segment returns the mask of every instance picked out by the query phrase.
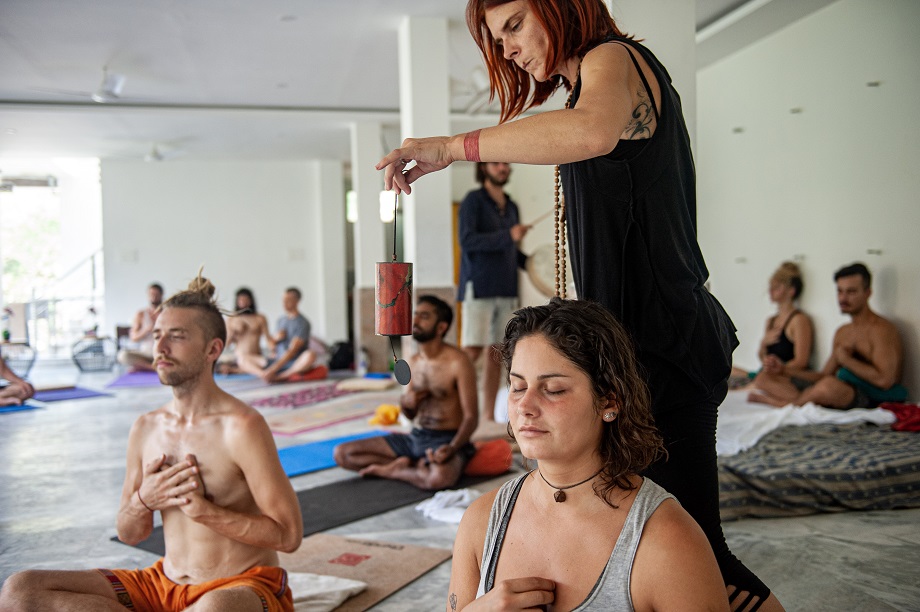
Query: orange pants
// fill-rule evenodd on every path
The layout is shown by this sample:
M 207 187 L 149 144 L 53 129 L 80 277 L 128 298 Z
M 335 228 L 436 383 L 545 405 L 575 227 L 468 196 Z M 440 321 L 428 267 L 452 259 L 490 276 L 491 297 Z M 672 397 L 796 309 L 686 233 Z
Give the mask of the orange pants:
M 151 566 L 140 570 L 99 570 L 110 582 L 120 603 L 127 608 L 141 612 L 180 611 L 191 605 L 208 592 L 221 589 L 247 587 L 254 591 L 261 600 L 264 612 L 293 612 L 292 593 L 287 584 L 287 573 L 283 568 L 262 566 L 252 568 L 241 574 L 197 584 L 178 584 L 170 580 L 163 571 L 163 558 Z

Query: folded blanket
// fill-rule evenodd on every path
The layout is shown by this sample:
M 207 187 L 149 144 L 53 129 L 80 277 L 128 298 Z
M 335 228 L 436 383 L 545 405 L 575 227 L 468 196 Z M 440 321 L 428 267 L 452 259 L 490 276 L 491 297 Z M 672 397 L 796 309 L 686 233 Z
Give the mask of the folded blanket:
M 416 510 L 422 512 L 426 517 L 445 522 L 459 524 L 465 510 L 481 493 L 476 490 L 468 488 L 464 489 L 439 491 L 432 497 L 416 505 Z
M 288 572 L 288 583 L 292 591 L 295 611 L 310 612 L 324 612 L 334 610 L 350 597 L 362 592 L 367 588 L 367 584 L 363 582 L 339 577 L 307 573 L 294 573 Z
M 874 423 L 878 425 L 889 425 L 895 422 L 896 418 L 891 412 L 878 408 L 869 409 L 861 408 L 846 410 L 829 409 L 809 403 L 801 407 L 789 406 L 778 408 L 747 402 L 748 391 L 739 390 L 729 392 L 719 410 L 716 438 L 717 454 L 721 456 L 732 455 L 752 447 L 764 435 L 780 427 L 788 425 L 803 425 L 811 423 L 827 423 L 838 424 L 862 422 Z

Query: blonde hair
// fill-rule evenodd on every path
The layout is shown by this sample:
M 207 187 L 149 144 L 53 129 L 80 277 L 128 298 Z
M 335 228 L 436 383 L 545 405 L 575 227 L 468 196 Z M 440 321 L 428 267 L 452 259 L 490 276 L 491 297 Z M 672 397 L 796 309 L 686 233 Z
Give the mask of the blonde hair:
M 214 298 L 216 289 L 209 279 L 202 277 L 203 267 L 198 270 L 198 275 L 190 282 L 187 289 L 171 296 L 160 306 L 160 310 L 168 308 L 188 308 L 197 310 L 201 315 L 199 322 L 208 342 L 216 337 L 225 343 L 227 335 L 226 326 L 222 312 Z
M 770 282 L 780 283 L 793 288 L 794 292 L 794 298 L 799 298 L 803 289 L 803 284 L 801 271 L 799 267 L 796 263 L 789 261 L 784 261 L 778 268 L 770 278 Z

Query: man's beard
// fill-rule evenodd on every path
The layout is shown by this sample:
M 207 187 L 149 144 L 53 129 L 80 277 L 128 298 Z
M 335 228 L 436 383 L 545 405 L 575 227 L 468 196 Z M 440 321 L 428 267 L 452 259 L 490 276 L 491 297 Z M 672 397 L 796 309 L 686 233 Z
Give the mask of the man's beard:
M 509 175 L 502 179 L 487 173 L 486 176 L 488 181 L 494 185 L 500 187 L 502 187 L 507 184 L 511 176 Z
M 415 341 L 422 343 L 427 342 L 432 340 L 437 336 L 436 330 L 432 329 L 427 331 L 421 330 L 413 330 L 412 336 Z
M 169 360 L 173 366 L 166 371 L 162 371 L 157 367 L 157 373 L 161 384 L 173 387 L 177 387 L 197 378 L 201 371 L 202 366 L 200 363 L 196 364 L 182 364 L 172 360 Z

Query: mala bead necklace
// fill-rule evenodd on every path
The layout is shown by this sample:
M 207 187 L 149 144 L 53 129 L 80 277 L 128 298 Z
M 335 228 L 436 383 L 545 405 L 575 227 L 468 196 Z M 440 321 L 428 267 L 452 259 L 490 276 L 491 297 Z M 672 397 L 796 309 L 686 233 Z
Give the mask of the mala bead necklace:
M 553 484 L 546 480 L 541 471 L 537 470 L 541 478 L 547 485 L 556 490 L 554 494 L 554 500 L 558 503 L 566 502 L 567 497 L 565 491 L 566 490 L 582 485 L 592 480 L 602 472 L 602 468 L 588 478 L 584 480 L 574 484 L 560 487 Z
M 560 167 L 557 163 L 554 170 L 554 206 L 555 268 L 555 296 L 566 300 L 566 234 L 565 213 L 563 201 L 561 197 Z M 564 106 L 567 111 L 570 107 L 571 101 L 580 73 L 580 62 L 576 71 L 576 77 Z M 557 495 L 562 493 L 562 499 L 556 501 L 564 501 L 565 494 L 558 490 Z

